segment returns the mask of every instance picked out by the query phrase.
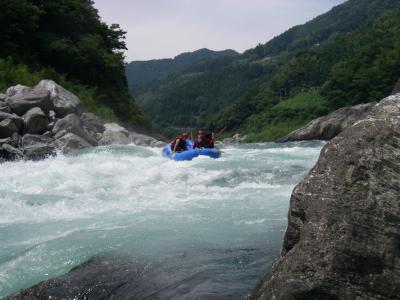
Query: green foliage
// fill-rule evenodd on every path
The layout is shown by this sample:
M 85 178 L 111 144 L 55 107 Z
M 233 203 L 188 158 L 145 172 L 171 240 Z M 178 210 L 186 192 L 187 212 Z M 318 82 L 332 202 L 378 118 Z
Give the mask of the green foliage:
M 93 1 L 85 0 L 65 0 L 53 1 L 31 0 L 1 0 L 0 5 L 0 39 L 2 43 L 0 50 L 0 58 L 5 59 L 11 57 L 19 66 L 26 65 L 33 72 L 28 72 L 24 76 L 32 75 L 31 83 L 35 81 L 34 74 L 40 74 L 45 70 L 52 69 L 54 74 L 62 74 L 66 81 L 82 86 L 86 86 L 93 90 L 93 94 L 90 98 L 92 102 L 89 106 L 92 111 L 97 110 L 112 119 L 114 115 L 127 125 L 136 126 L 141 126 L 149 123 L 140 111 L 129 94 L 124 69 L 124 64 L 122 50 L 127 49 L 124 41 L 125 33 L 117 24 L 109 26 L 102 22 L 96 10 L 93 6 Z
M 29 86 L 34 86 L 41 80 L 45 78 L 51 78 L 61 85 L 75 94 L 81 99 L 84 109 L 94 113 L 102 119 L 106 121 L 117 121 L 117 118 L 113 110 L 104 105 L 98 103 L 96 99 L 96 88 L 92 88 L 68 81 L 65 77 L 59 74 L 49 67 L 34 71 L 30 71 L 26 64 L 15 64 L 12 59 L 0 59 L 0 91 L 3 92 L 10 86 L 18 84 Z
M 308 122 L 288 121 L 283 122 L 273 123 L 267 125 L 258 131 L 252 132 L 246 137 L 244 142 L 252 143 L 253 142 L 262 142 L 273 141 L 288 134 L 293 131 L 305 125 Z
M 228 64 L 239 54 L 233 50 L 217 51 L 213 51 L 206 49 L 200 49 L 193 52 L 183 53 L 172 59 L 162 59 L 146 61 L 133 61 L 126 66 L 126 73 L 128 80 L 129 91 L 135 96 L 140 94 L 156 84 L 161 80 L 168 76 L 174 76 L 174 74 L 179 72 L 190 73 L 205 72 Z
M 251 133 L 248 138 L 249 141 L 270 141 L 276 139 L 305 124 L 315 118 L 326 114 L 329 110 L 328 104 L 318 91 L 310 91 L 306 92 L 301 92 L 294 97 L 284 101 L 280 102 L 269 109 L 265 110 L 258 114 L 253 114 L 247 119 L 246 123 L 241 126 L 240 130 L 244 132 L 249 132 Z
M 293 27 L 284 33 L 274 38 L 265 44 L 249 50 L 245 52 L 245 56 L 258 59 L 265 57 L 274 56 L 282 52 L 287 52 L 292 53 L 304 49 L 309 49 L 313 47 L 321 45 L 336 35 L 351 32 L 365 25 L 394 8 L 399 4 L 399 0 L 349 0 L 342 4 L 337 6 L 328 12 L 313 19 L 303 25 Z
M 400 7 L 385 18 L 380 20 L 359 33 L 348 36 L 348 40 L 359 45 L 359 46 L 352 56 L 342 61 L 334 66 L 330 75 L 323 88 L 323 92 L 333 108 L 337 108 L 346 105 L 352 105 L 365 102 L 375 101 L 389 95 L 392 89 L 394 84 L 400 75 L 400 21 L 398 17 L 400 14 Z

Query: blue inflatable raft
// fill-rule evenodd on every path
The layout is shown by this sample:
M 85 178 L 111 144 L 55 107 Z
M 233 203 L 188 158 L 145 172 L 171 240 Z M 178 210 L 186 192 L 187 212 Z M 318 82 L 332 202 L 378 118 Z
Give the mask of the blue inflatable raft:
M 187 145 L 189 150 L 180 152 L 173 153 L 173 152 L 171 148 L 171 144 L 170 144 L 164 148 L 162 152 L 163 156 L 176 161 L 182 161 L 191 160 L 196 157 L 201 156 L 207 156 L 215 159 L 220 158 L 221 154 L 221 153 L 218 149 L 214 148 L 209 148 L 193 149 L 193 144 L 189 141 L 187 141 Z

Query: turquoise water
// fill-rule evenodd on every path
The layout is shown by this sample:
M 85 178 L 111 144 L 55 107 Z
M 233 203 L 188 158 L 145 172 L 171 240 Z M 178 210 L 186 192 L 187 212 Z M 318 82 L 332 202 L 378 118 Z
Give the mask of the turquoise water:
M 0 164 L 0 298 L 39 282 L 64 273 L 94 255 L 106 252 L 118 252 L 154 261 L 167 260 L 170 266 L 179 258 L 176 268 L 183 263 L 193 268 L 201 268 L 204 275 L 202 281 L 193 283 L 193 290 L 224 291 L 220 297 L 243 298 L 250 292 L 267 266 L 279 252 L 287 220 L 287 213 L 290 195 L 294 185 L 302 179 L 316 162 L 322 144 L 317 142 L 279 144 L 269 143 L 223 147 L 223 157 L 218 160 L 199 158 L 189 162 L 176 162 L 167 160 L 161 156 L 161 149 L 140 147 L 134 145 L 101 147 L 36 162 L 17 162 Z

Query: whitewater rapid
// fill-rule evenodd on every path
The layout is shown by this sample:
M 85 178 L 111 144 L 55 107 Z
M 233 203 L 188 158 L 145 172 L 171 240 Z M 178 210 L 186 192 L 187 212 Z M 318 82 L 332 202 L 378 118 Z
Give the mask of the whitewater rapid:
M 301 180 L 315 163 L 322 145 L 319 141 L 278 145 L 273 143 L 224 146 L 222 159 L 198 158 L 189 162 L 174 162 L 161 157 L 161 148 L 148 148 L 131 145 L 100 147 L 35 162 L 11 162 L 0 164 L 0 298 L 39 282 L 67 272 L 73 267 L 96 254 L 115 251 L 152 260 L 169 260 L 171 265 L 176 257 L 187 257 L 186 262 L 192 268 L 201 268 L 205 273 L 203 282 L 195 282 L 199 291 L 224 288 L 227 296 L 244 297 L 256 283 L 265 268 L 278 253 L 286 224 L 290 194 L 295 184 Z

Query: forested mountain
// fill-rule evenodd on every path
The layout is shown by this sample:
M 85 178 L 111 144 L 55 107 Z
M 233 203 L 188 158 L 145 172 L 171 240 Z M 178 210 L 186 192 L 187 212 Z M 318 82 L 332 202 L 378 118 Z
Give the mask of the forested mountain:
M 295 27 L 266 43 L 235 57 L 232 61 L 213 68 L 204 70 L 188 67 L 160 80 L 140 91 L 137 102 L 161 127 L 210 127 L 215 129 L 228 124 L 231 131 L 250 133 L 249 140 L 270 140 L 281 136 L 314 118 L 342 106 L 376 100 L 389 93 L 400 74 L 399 61 L 399 10 L 400 0 L 350 0 L 326 13 L 303 25 Z
M 109 26 L 101 21 L 97 11 L 93 6 L 94 2 L 89 0 L 65 0 L 53 1 L 31 0 L 1 0 L 0 5 L 0 89 L 19 83 L 32 86 L 44 77 L 54 79 L 79 95 L 87 109 L 96 113 L 106 119 L 121 120 L 127 125 L 138 126 L 146 126 L 147 120 L 141 112 L 129 94 L 124 69 L 124 58 L 122 52 L 126 47 L 124 40 L 125 32 L 116 24 Z
M 198 66 L 201 65 L 209 69 L 216 65 L 221 66 L 219 65 L 231 62 L 239 54 L 233 50 L 213 51 L 205 48 L 192 52 L 183 53 L 171 59 L 162 59 L 146 61 L 133 61 L 126 66 L 126 73 L 128 80 L 129 89 L 133 95 L 138 95 L 150 85 L 154 85 L 155 81 L 162 79 L 167 76 L 174 73 L 185 70 L 185 68 Z
M 284 51 L 291 52 L 312 47 L 317 46 L 335 35 L 353 31 L 374 20 L 394 7 L 398 1 L 392 0 L 351 0 L 335 7 L 328 12 L 319 16 L 303 25 L 293 27 L 284 33 L 274 38 L 265 44 L 249 50 L 244 53 L 246 56 L 256 58 L 276 55 Z

